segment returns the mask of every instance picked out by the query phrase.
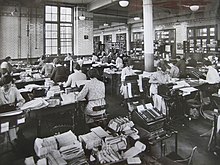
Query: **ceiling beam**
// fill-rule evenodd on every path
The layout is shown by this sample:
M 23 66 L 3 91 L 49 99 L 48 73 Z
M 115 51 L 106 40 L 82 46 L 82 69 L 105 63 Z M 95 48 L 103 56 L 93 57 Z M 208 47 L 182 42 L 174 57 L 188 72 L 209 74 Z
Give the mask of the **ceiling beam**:
M 87 10 L 90 12 L 97 10 L 101 10 L 100 9 L 106 8 L 112 5 L 116 2 L 118 2 L 118 0 L 95 0 L 97 1 L 93 1 L 87 5 Z

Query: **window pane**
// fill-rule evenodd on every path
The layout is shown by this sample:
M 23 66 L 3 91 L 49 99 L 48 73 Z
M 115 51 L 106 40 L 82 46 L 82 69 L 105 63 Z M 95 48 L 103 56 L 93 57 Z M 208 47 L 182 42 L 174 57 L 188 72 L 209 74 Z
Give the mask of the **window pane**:
M 46 54 L 51 54 L 51 47 L 46 47 Z
M 58 47 L 57 46 L 57 41 L 58 40 L 54 39 L 52 41 L 52 46 Z
M 46 14 L 45 20 L 47 21 L 51 21 L 53 19 L 51 17 L 53 16 L 50 14 Z
M 215 36 L 215 28 L 210 28 L 210 36 Z
M 72 34 L 65 33 L 61 33 L 60 39 L 61 38 L 71 38 L 72 36 Z
M 51 38 L 57 38 L 57 32 L 52 32 L 52 34 Z
M 61 14 L 71 14 L 71 8 L 65 7 L 61 7 L 60 10 Z
M 51 13 L 52 11 L 51 6 L 46 6 L 45 9 L 46 14 L 47 13 Z
M 46 32 L 47 31 L 51 30 L 52 27 L 51 26 L 53 25 L 46 23 L 45 28 Z
M 50 47 L 51 45 L 51 40 L 46 39 L 46 47 Z
M 46 34 L 45 38 L 52 38 L 51 32 L 46 32 Z
M 51 13 L 57 14 L 58 12 L 58 7 L 54 6 L 52 6 L 51 9 Z
M 71 15 L 61 15 L 61 22 L 71 22 Z
M 67 47 L 67 53 L 72 53 L 72 45 L 71 47 Z
M 52 54 L 57 54 L 57 47 L 52 47 Z
M 52 24 L 52 29 L 53 31 L 57 31 L 57 24 Z
M 52 14 L 52 18 L 51 21 L 57 21 L 57 14 Z

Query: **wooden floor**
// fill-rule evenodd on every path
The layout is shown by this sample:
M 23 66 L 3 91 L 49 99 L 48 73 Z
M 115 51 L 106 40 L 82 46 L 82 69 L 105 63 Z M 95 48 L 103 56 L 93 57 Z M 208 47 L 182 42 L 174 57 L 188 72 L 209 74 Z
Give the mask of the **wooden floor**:
M 193 163 L 195 165 L 219 165 L 220 161 L 220 157 L 215 155 L 207 150 L 207 146 L 209 137 L 200 137 L 200 133 L 201 134 L 207 131 L 211 128 L 212 124 L 204 119 L 202 118 L 196 119 L 198 120 L 184 121 L 182 120 L 175 123 L 173 125 L 178 132 L 178 154 L 184 157 L 188 156 L 191 150 L 195 146 L 199 146 L 194 156 Z M 27 126 L 24 133 L 25 137 L 25 140 L 21 141 L 19 145 L 14 149 L 6 153 L 2 153 L 2 152 L 10 149 L 10 145 L 7 149 L 5 144 L 1 143 L 0 158 L 0 165 L 7 165 L 16 164 L 18 161 L 23 159 L 34 154 L 33 147 L 33 142 L 36 137 L 35 123 L 33 121 L 32 125 Z M 117 116 L 126 116 L 128 115 L 126 107 L 120 106 L 121 100 L 119 96 L 111 95 L 107 95 L 108 111 L 110 119 Z M 175 139 L 171 138 L 165 141 L 165 150 L 166 154 L 174 150 L 174 140 Z M 159 145 L 155 145 L 151 151 L 153 156 L 160 158 L 160 149 Z M 87 128 L 83 130 L 80 128 L 76 128 L 75 133 L 78 134 L 88 131 Z M 46 126 L 44 131 L 46 137 L 46 134 L 50 134 Z

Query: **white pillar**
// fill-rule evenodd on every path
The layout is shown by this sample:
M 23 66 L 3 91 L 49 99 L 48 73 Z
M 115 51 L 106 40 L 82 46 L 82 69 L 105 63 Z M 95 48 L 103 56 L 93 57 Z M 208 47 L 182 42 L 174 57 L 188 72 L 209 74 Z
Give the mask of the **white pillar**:
M 144 57 L 145 71 L 153 71 L 154 57 L 153 39 L 153 12 L 152 8 L 153 8 L 152 0 L 143 0 L 143 14 L 144 32 Z

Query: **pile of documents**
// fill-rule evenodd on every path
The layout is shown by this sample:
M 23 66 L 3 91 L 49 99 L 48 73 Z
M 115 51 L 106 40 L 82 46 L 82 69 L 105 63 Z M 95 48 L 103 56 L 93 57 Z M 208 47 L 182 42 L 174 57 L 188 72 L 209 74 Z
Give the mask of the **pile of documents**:
M 71 165 L 75 165 L 88 164 L 85 155 L 82 145 L 77 139 L 76 135 L 71 131 L 69 131 L 62 134 L 42 139 L 38 138 L 35 141 L 34 148 L 37 156 L 41 158 L 45 158 L 48 160 L 48 164 L 51 165 L 67 165 L 65 164 Z
M 102 150 L 98 151 L 96 155 L 98 159 L 98 160 L 100 163 L 101 164 L 107 163 L 118 162 L 124 159 L 123 158 L 119 153 L 120 152 L 115 151 L 110 147 L 103 147 Z
M 108 125 L 108 127 L 115 131 L 116 132 L 120 132 L 128 130 L 130 130 L 134 125 L 135 124 L 126 117 L 117 117 L 111 120 L 110 121 Z
M 79 140 L 84 143 L 87 149 L 91 149 L 95 148 L 99 146 L 101 146 L 102 142 L 102 138 L 109 136 L 110 136 L 104 129 L 99 126 L 94 128 L 93 128 L 90 130 L 92 131 L 86 134 L 82 135 L 79 136 Z

